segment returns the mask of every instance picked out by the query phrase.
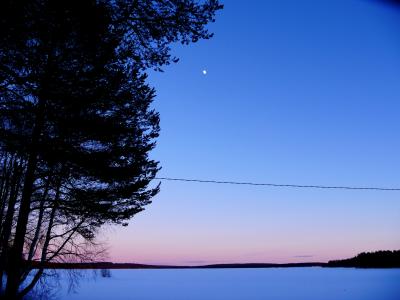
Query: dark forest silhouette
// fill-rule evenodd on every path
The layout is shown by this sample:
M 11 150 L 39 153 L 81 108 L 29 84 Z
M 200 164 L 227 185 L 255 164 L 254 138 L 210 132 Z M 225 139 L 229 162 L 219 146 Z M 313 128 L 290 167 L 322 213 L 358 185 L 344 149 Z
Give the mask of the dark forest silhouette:
M 343 267 L 366 268 L 400 268 L 400 250 L 391 251 L 389 250 L 379 250 L 381 251 L 369 252 L 363 252 L 352 258 L 339 260 L 332 260 L 327 263 L 319 262 L 283 263 L 235 263 L 213 264 L 192 266 L 188 265 L 153 265 L 134 263 L 91 262 L 79 263 L 54 263 L 50 262 L 46 264 L 46 268 L 53 269 L 101 269 L 181 269 L 205 269 L 232 268 L 269 268 L 312 267 Z M 31 265 L 35 268 L 38 263 L 35 262 Z
M 361 253 L 356 256 L 352 258 L 340 260 L 329 261 L 328 266 L 333 267 L 346 267 L 369 268 L 400 268 L 400 250 L 391 251 L 387 250 L 385 251 L 365 252 Z
M 222 7 L 216 0 L 202 1 L 187 0 L 165 1 L 92 0 L 24 1 L 2 1 L 0 9 L 0 264 L 0 291 L 9 299 L 21 299 L 41 280 L 47 263 L 91 261 L 103 254 L 103 248 L 95 242 L 96 233 L 102 225 L 111 224 L 126 225 L 128 220 L 143 209 L 159 191 L 159 185 L 149 185 L 159 169 L 159 164 L 148 156 L 159 133 L 159 114 L 150 107 L 156 92 L 146 82 L 146 69 L 161 70 L 162 66 L 178 61 L 170 53 L 170 43 L 177 42 L 187 44 L 212 37 L 205 26 L 214 20 L 215 12 Z

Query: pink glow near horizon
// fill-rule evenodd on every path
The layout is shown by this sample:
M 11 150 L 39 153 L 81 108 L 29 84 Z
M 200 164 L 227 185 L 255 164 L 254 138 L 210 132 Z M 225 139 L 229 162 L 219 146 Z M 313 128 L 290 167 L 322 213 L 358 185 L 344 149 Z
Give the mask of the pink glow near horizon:
M 230 232 L 217 232 L 211 228 L 197 229 L 187 230 L 183 228 L 179 230 L 162 222 L 151 225 L 146 221 L 151 221 L 149 217 L 144 215 L 134 222 L 127 228 L 120 228 L 106 234 L 110 248 L 109 260 L 115 262 L 126 262 L 150 264 L 189 265 L 197 265 L 221 263 L 281 263 L 304 262 L 325 262 L 336 259 L 348 258 L 365 251 L 388 250 L 400 249 L 400 239 L 387 233 L 380 236 L 366 233 L 358 235 L 349 229 L 347 234 L 337 229 L 337 236 L 333 235 L 329 236 L 325 235 L 323 230 L 316 228 L 301 229 L 302 225 L 297 226 L 302 235 L 297 235 L 282 228 L 279 234 L 265 229 L 265 235 L 269 235 L 269 239 L 261 239 L 259 233 L 251 234 L 241 231 L 234 234 Z

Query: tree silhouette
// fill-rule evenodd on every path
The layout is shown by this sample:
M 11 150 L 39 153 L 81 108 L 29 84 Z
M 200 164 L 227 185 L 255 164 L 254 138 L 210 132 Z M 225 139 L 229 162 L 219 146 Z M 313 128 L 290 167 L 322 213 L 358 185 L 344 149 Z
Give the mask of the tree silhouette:
M 149 158 L 149 153 L 155 146 L 155 140 L 159 133 L 159 114 L 150 107 L 156 93 L 146 82 L 146 70 L 150 68 L 161 70 L 162 66 L 178 60 L 170 55 L 170 44 L 179 41 L 185 44 L 212 37 L 205 27 L 221 6 L 218 1 L 210 0 L 200 4 L 190 0 L 153 1 L 147 0 L 83 1 L 7 0 L 0 9 L 0 171 L 1 175 L 0 188 L 0 282 L 3 283 L 3 273 L 7 273 L 6 297 L 13 299 L 23 297 L 33 288 L 45 271 L 44 266 L 48 261 L 88 260 L 98 253 L 94 246 L 97 228 L 105 224 L 123 224 L 142 209 L 159 190 L 159 185 L 149 185 L 159 169 L 159 163 Z M 32 271 L 32 261 L 38 269 Z
M 368 252 L 363 252 L 354 257 L 348 259 L 329 261 L 328 266 L 335 267 L 346 267 L 369 268 L 400 268 L 400 250 L 396 250 L 392 251 L 388 250 L 380 250 L 382 251 Z

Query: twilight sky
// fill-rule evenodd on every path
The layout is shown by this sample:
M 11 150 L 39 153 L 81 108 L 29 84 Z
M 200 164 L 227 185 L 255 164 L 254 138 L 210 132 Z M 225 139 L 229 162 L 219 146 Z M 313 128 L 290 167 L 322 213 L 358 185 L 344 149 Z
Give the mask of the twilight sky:
M 301 184 L 400 187 L 400 10 L 373 0 L 347 0 L 325 1 L 299 0 L 251 1 L 224 0 L 225 8 L 218 14 L 216 23 L 210 26 L 216 37 L 186 47 L 176 46 L 173 51 L 180 59 L 179 63 L 165 68 L 165 73 L 151 73 L 150 81 L 158 93 L 154 106 L 161 114 L 161 135 L 153 157 L 161 162 L 163 168 L 158 176 L 189 178 Z M 103 237 L 109 241 L 111 261 L 172 264 L 194 264 L 236 262 L 283 262 L 320 261 L 351 256 L 363 251 L 383 249 L 400 249 L 400 192 L 325 190 L 239 186 L 173 182 L 162 182 L 161 191 L 145 211 L 137 215 L 126 228 L 116 227 L 106 229 Z

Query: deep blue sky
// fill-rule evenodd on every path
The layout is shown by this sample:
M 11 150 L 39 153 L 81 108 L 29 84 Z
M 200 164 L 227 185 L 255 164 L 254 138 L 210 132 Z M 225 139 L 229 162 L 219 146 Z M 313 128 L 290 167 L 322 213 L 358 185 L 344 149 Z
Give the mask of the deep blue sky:
M 305 1 L 292 0 L 260 1 L 225 0 L 225 9 L 217 15 L 217 21 L 209 27 L 215 34 L 213 39 L 188 46 L 175 46 L 173 53 L 180 58 L 180 62 L 165 68 L 165 73 L 151 73 L 150 82 L 158 90 L 154 106 L 161 114 L 161 135 L 153 157 L 161 162 L 162 169 L 158 176 L 226 180 L 302 184 L 400 187 L 400 11 L 391 6 L 367 0 Z M 116 229 L 107 235 L 113 245 L 110 251 L 112 260 L 158 263 L 194 263 L 237 261 L 316 261 L 354 255 L 359 251 L 400 248 L 400 192 L 308 190 L 169 182 L 163 182 L 160 193 L 146 210 L 135 218 L 127 229 Z

